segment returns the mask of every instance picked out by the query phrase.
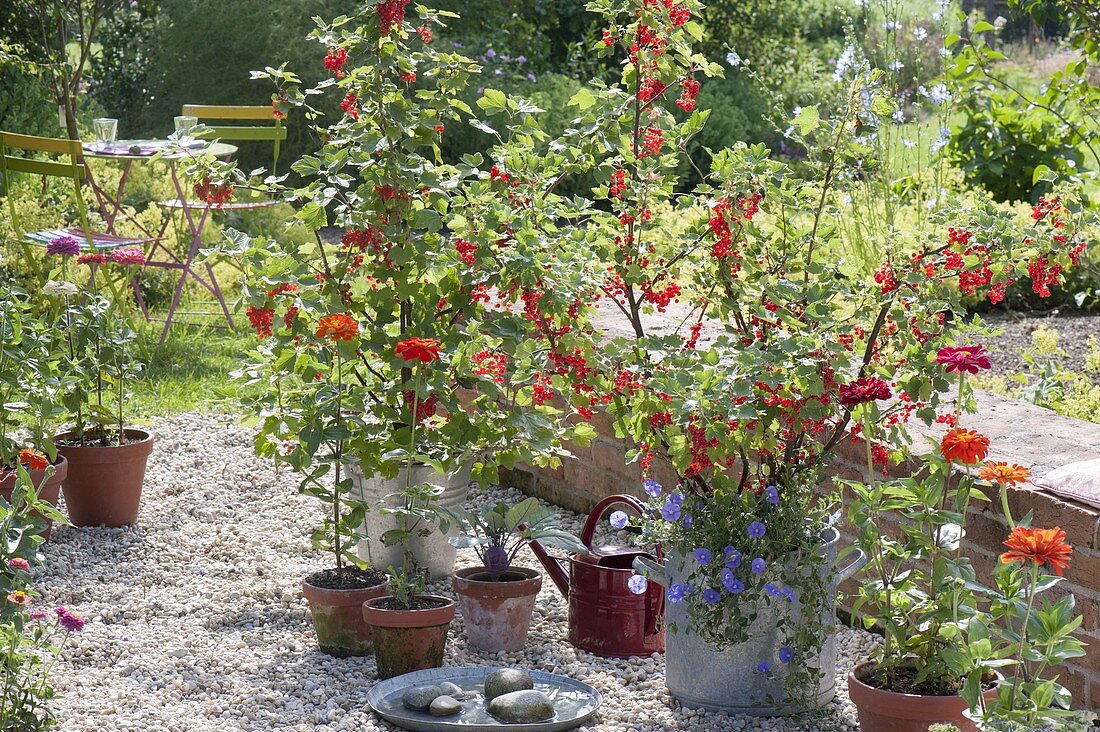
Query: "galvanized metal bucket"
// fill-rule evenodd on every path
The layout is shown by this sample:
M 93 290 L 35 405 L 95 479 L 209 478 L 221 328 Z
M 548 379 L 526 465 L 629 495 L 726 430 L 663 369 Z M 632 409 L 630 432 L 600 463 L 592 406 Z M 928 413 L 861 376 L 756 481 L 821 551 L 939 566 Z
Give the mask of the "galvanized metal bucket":
M 406 486 L 404 469 L 395 478 L 387 479 L 377 475 L 368 477 L 356 466 L 350 465 L 347 469 L 353 485 L 350 495 L 356 500 L 364 501 L 370 509 L 359 531 L 369 537 L 359 542 L 357 553 L 361 559 L 382 570 L 402 565 L 402 546 L 385 547 L 381 539 L 384 533 L 397 528 L 397 517 L 391 514 L 383 514 L 378 509 L 384 506 L 396 508 L 402 504 L 399 494 Z M 453 522 L 447 533 L 439 531 L 437 526 L 431 525 L 425 536 L 421 532 L 411 538 L 410 547 L 420 566 L 427 569 L 433 580 L 448 576 L 452 573 L 458 550 L 448 542 L 449 537 L 458 535 L 458 531 Z M 444 491 L 437 501 L 441 508 L 459 508 L 466 502 L 472 466 L 466 464 L 443 476 L 428 465 L 416 465 L 412 466 L 411 485 L 425 484 L 444 485 Z
M 666 603 L 666 684 L 673 697 L 685 707 L 755 716 L 783 716 L 801 713 L 828 703 L 835 695 L 836 642 L 834 633 L 837 584 L 850 577 L 868 562 L 861 551 L 844 568 L 836 569 L 839 534 L 832 526 L 822 529 L 822 553 L 826 559 L 821 570 L 826 589 L 825 601 L 820 608 L 804 608 L 797 599 L 790 603 L 786 612 L 779 614 L 760 605 L 756 619 L 747 629 L 747 641 L 721 650 L 693 631 L 686 603 Z M 799 665 L 821 669 L 821 680 L 817 692 L 798 699 L 791 699 L 785 688 L 782 664 L 776 663 L 769 674 L 758 673 L 757 667 L 762 659 L 775 659 L 780 645 L 779 628 L 786 623 L 799 623 L 806 612 L 817 612 L 830 631 L 817 657 L 799 659 Z M 688 556 L 673 551 L 663 567 L 643 558 L 635 563 L 635 568 L 666 587 L 685 580 L 690 573 Z

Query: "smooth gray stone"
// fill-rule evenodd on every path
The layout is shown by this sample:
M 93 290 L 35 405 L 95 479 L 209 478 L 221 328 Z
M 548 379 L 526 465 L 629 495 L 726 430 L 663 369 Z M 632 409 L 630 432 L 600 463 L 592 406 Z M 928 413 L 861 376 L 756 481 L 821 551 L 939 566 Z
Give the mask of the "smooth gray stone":
M 500 669 L 490 673 L 486 678 L 484 684 L 485 698 L 487 702 L 501 695 L 517 691 L 534 689 L 534 683 L 530 674 L 525 671 L 517 669 Z
M 443 695 L 435 698 L 430 704 L 429 709 L 430 714 L 434 716 L 448 716 L 459 713 L 462 708 L 461 702 L 448 695 Z
M 547 695 L 540 691 L 528 689 L 507 693 L 496 697 L 489 703 L 488 710 L 492 716 L 506 723 L 532 723 L 544 721 L 550 719 L 554 716 L 554 709 L 551 700 Z
M 460 686 L 451 682 L 441 682 L 439 687 L 445 695 L 460 701 L 466 699 L 466 694 Z
M 423 711 L 428 710 L 433 700 L 443 695 L 442 689 L 438 685 L 414 686 L 403 693 L 402 698 L 402 702 L 405 707 L 414 711 Z

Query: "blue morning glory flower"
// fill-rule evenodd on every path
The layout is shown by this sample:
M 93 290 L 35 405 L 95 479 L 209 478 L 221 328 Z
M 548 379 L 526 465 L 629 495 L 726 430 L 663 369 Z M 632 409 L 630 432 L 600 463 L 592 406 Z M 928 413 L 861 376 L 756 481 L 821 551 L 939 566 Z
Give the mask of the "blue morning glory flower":
M 767 583 L 764 587 L 765 591 L 769 594 L 775 597 L 781 596 L 782 592 L 777 586 L 772 583 Z
M 712 559 L 712 552 L 708 549 L 701 547 L 694 549 L 693 554 L 696 561 L 701 565 L 708 565 Z
M 751 570 L 753 573 L 758 575 L 763 573 L 766 569 L 767 565 L 766 561 L 762 558 L 757 557 L 753 560 L 751 564 Z
M 766 532 L 765 524 L 759 521 L 754 521 L 749 526 L 747 532 L 750 537 L 754 539 L 762 538 Z
M 683 600 L 689 589 L 687 585 L 682 583 L 677 583 L 669 586 L 667 593 L 668 602 L 676 603 Z
M 622 511 L 616 511 L 611 514 L 609 519 L 611 526 L 617 529 L 622 529 L 628 524 L 628 517 L 626 513 Z
M 690 529 L 693 526 L 694 520 L 693 516 L 690 514 L 684 514 L 682 517 L 681 522 L 684 528 Z
M 644 480 L 643 486 L 645 493 L 651 497 L 655 498 L 662 494 L 663 487 L 659 483 L 651 478 Z
M 792 601 L 792 602 L 796 600 L 796 594 L 792 589 L 788 587 L 784 587 L 782 590 L 782 594 L 788 599 Z
M 725 566 L 730 569 L 735 569 L 741 564 L 742 554 L 731 545 L 724 547 Z
M 771 663 L 767 661 L 763 661 L 758 664 L 757 668 L 757 672 L 763 674 L 767 674 L 771 669 Z
M 703 591 L 702 596 L 703 601 L 709 604 L 715 604 L 721 599 L 721 595 L 715 588 L 708 588 Z
M 644 594 L 648 588 L 648 582 L 647 578 L 641 575 L 633 575 L 628 579 L 627 584 L 629 591 L 634 594 L 639 595 Z
M 671 495 L 662 508 L 662 515 L 665 520 L 670 522 L 675 521 L 680 518 L 681 511 L 680 504 L 672 500 L 672 496 Z
M 792 648 L 788 646 L 784 646 L 786 647 L 781 648 L 778 655 L 780 661 L 785 664 L 789 663 L 794 657 L 794 652 Z
M 768 485 L 765 490 L 765 496 L 768 503 L 772 505 L 775 505 L 779 503 L 780 499 L 779 493 L 776 487 L 772 485 Z
M 674 492 L 670 494 L 668 500 L 678 506 L 682 506 L 684 499 L 683 495 L 678 492 Z
M 725 589 L 730 593 L 736 595 L 744 591 L 745 587 L 744 583 L 735 576 L 731 570 L 727 569 L 723 571 L 722 578 L 722 582 Z

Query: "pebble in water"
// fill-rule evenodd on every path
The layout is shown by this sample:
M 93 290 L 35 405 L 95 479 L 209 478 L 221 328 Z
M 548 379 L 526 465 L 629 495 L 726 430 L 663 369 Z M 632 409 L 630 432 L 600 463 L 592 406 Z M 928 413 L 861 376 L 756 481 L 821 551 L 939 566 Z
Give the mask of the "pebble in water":
M 448 716 L 459 713 L 462 708 L 462 704 L 454 698 L 448 695 L 444 695 L 434 698 L 429 707 L 429 712 L 434 716 Z
M 488 711 L 494 717 L 506 723 L 532 723 L 547 720 L 554 716 L 554 709 L 551 701 L 545 693 L 536 690 L 528 689 L 503 694 L 494 698 L 488 705 Z
M 525 671 L 517 669 L 499 669 L 487 675 L 484 684 L 485 698 L 487 702 L 500 695 L 523 690 L 530 690 L 534 688 L 534 683 L 530 674 Z
M 460 686 L 451 682 L 442 682 L 439 686 L 443 693 L 457 700 L 463 700 L 466 698 L 466 694 Z
M 440 686 L 434 685 L 425 685 L 413 687 L 405 691 L 402 696 L 402 704 L 407 708 L 414 711 L 423 711 L 427 710 L 434 700 L 443 695 L 443 691 Z

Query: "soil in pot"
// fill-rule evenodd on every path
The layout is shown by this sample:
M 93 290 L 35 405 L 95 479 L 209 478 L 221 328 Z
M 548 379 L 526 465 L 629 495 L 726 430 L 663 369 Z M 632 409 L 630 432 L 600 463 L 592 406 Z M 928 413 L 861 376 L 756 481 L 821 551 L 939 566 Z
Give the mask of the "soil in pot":
M 449 627 L 455 615 L 455 602 L 447 598 L 431 595 L 421 595 L 411 599 L 410 607 L 402 607 L 392 595 L 369 601 L 362 606 L 363 616 L 371 627 L 379 679 L 385 679 L 422 669 L 437 668 L 442 665 Z
M 59 435 L 53 439 L 59 451 L 69 461 L 69 471 L 62 488 L 70 521 L 76 526 L 100 526 L 119 527 L 134 523 L 137 519 L 148 458 L 153 448 L 153 436 L 143 430 L 125 429 L 123 443 L 119 445 L 111 439 L 112 433 L 103 434 L 87 433 L 83 444 L 72 432 Z
M 482 567 L 472 567 L 457 571 L 452 578 L 452 587 L 459 597 L 469 645 L 472 649 L 490 652 L 519 651 L 524 647 L 537 595 L 541 587 L 541 576 L 534 570 L 523 568 L 513 568 L 495 575 Z
M 357 567 L 321 570 L 308 576 L 303 584 L 303 593 L 308 601 L 320 650 L 328 655 L 343 657 L 369 655 L 373 650 L 371 630 L 363 618 L 362 605 L 367 601 L 387 594 L 388 576 L 380 570 L 372 568 L 364 570 Z
M 849 696 L 857 710 L 861 732 L 927 732 L 931 725 L 937 723 L 953 724 L 962 732 L 979 732 L 975 724 L 964 716 L 969 704 L 958 694 L 958 688 L 946 688 L 941 685 L 915 682 L 913 673 L 901 668 L 891 681 L 891 688 L 887 689 L 885 682 L 876 672 L 872 663 L 864 663 L 857 666 L 848 676 Z M 984 693 L 991 699 L 996 696 L 996 685 L 991 682 Z
M 66 477 L 69 465 L 63 455 L 59 455 L 54 464 L 55 473 L 43 485 L 43 477 L 46 471 L 30 471 L 30 477 L 35 486 L 39 486 L 39 497 L 56 508 L 62 483 Z M 17 478 L 17 471 L 7 468 L 0 468 L 0 495 L 10 502 Z M 41 534 L 45 540 L 49 540 L 52 532 L 52 521 L 35 511 L 34 515 L 45 520 L 46 524 Z

